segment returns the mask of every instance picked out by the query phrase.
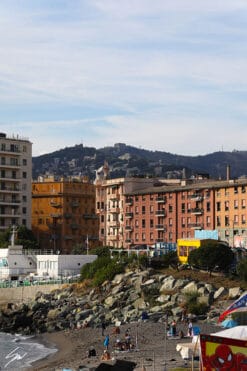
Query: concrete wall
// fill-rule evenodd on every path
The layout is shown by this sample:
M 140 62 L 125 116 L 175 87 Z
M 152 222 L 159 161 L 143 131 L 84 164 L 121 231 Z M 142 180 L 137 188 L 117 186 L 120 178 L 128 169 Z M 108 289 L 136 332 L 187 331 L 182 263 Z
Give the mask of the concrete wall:
M 14 288 L 1 288 L 0 291 L 0 306 L 1 304 L 10 303 L 27 303 L 33 300 L 34 300 L 36 293 L 40 291 L 44 293 L 49 293 L 54 290 L 59 289 L 60 289 L 65 285 L 63 284 L 51 284 L 47 285 L 27 286 L 26 286 Z

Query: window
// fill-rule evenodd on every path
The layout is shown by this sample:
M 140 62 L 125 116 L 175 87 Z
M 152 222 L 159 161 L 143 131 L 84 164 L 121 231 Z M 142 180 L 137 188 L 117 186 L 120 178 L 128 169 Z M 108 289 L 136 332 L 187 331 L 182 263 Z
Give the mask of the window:
M 27 165 L 27 161 L 28 160 L 24 159 L 22 161 L 23 166 L 26 166 Z
M 238 187 L 234 187 L 234 194 L 238 194 Z
M 211 206 L 210 202 L 207 202 L 206 204 L 206 208 L 207 212 L 210 212 L 211 208 Z
M 181 222 L 183 228 L 185 228 L 186 224 L 185 226 L 186 221 L 185 217 L 182 217 Z
M 135 196 L 135 201 L 138 201 L 138 196 Z
M 104 235 L 104 229 L 102 227 L 101 231 L 101 235 Z
M 135 206 L 135 213 L 138 214 L 139 212 L 139 207 L 137 206 Z
M 154 211 L 154 206 L 152 205 L 150 205 L 150 213 L 153 213 Z
M 135 241 L 138 241 L 139 240 L 139 236 L 137 232 L 135 235 Z
M 225 211 L 228 211 L 229 209 L 229 201 L 225 201 Z
M 221 221 L 219 216 L 217 216 L 217 218 L 216 222 L 217 226 L 221 226 Z
M 244 198 L 241 203 L 242 210 L 243 209 L 247 208 L 246 207 L 246 201 Z
M 169 205 L 168 209 L 170 213 L 174 210 L 173 209 L 172 205 Z
M 145 206 L 142 206 L 142 214 L 145 214 Z
M 172 226 L 173 222 L 173 219 L 171 218 L 169 218 L 169 226 Z
M 104 215 L 101 215 L 101 222 L 104 222 Z
M 246 224 L 246 217 L 247 216 L 243 215 L 241 217 L 241 222 L 242 224 Z
M 238 224 L 238 215 L 234 215 L 234 224 Z
M 27 202 L 27 196 L 23 195 L 22 197 L 22 201 L 25 202 Z
M 241 191 L 243 193 L 247 192 L 246 191 L 246 190 L 245 186 L 242 186 Z
M 152 241 L 154 239 L 154 235 L 152 231 L 150 234 L 150 240 Z
M 25 214 L 27 213 L 27 211 L 26 207 L 23 207 L 22 209 L 22 213 Z
M 142 241 L 145 241 L 146 237 L 145 232 L 143 232 L 142 235 Z
M 139 226 L 139 221 L 137 220 L 135 220 L 135 227 L 138 228 Z
M 145 201 L 146 200 L 146 196 L 144 194 L 142 197 L 142 201 Z
M 150 219 L 150 228 L 153 228 L 154 226 L 154 220 L 152 219 Z
M 221 204 L 222 203 L 218 202 L 216 204 L 216 211 L 221 211 Z
M 238 200 L 234 200 L 234 209 L 238 209 Z
M 229 217 L 230 216 L 225 216 L 225 226 L 230 226 Z
M 209 216 L 207 216 L 206 221 L 207 226 L 208 228 L 211 224 L 211 217 Z
M 145 228 L 146 227 L 146 223 L 145 219 L 142 219 L 142 228 Z
M 181 206 L 181 212 L 184 213 L 185 213 L 185 203 L 182 203 Z

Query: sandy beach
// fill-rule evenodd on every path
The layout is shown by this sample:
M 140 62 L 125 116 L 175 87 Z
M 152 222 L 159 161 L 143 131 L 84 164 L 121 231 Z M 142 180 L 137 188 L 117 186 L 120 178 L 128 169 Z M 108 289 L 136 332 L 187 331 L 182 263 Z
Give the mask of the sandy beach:
M 120 335 L 113 334 L 114 326 L 108 326 L 104 333 L 110 335 L 110 340 L 109 351 L 113 360 L 105 363 L 113 364 L 118 360 L 132 361 L 136 363 L 136 370 L 141 370 L 142 366 L 145 366 L 147 370 L 163 371 L 166 363 L 167 370 L 171 370 L 176 367 L 180 367 L 185 365 L 184 361 L 176 350 L 177 343 L 190 342 L 191 338 L 178 339 L 179 337 L 173 338 L 169 337 L 165 340 L 165 323 L 155 323 L 147 321 L 147 322 L 128 323 L 120 326 Z M 79 366 L 86 366 L 92 370 L 101 363 L 101 356 L 104 349 L 103 343 L 104 337 L 101 328 L 84 328 L 41 335 L 39 338 L 42 342 L 56 347 L 59 351 L 49 357 L 36 362 L 31 369 L 33 371 L 58 371 L 68 367 L 74 371 L 78 370 Z M 125 331 L 130 328 L 132 341 L 135 345 L 135 350 L 126 352 L 115 352 L 113 346 L 117 338 L 124 339 Z M 201 333 L 213 333 L 222 329 L 214 325 L 203 323 L 195 323 L 195 325 L 200 327 Z M 94 347 L 96 351 L 96 357 L 90 358 L 87 357 L 87 352 L 90 346 Z M 177 324 L 177 331 L 181 330 L 187 335 L 187 325 L 183 324 Z

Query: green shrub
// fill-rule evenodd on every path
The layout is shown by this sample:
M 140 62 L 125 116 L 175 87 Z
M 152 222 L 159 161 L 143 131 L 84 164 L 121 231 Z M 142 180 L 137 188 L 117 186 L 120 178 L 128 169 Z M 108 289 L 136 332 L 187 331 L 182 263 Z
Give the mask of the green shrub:
M 85 264 L 82 268 L 81 271 L 81 280 L 88 279 L 93 279 L 96 272 L 106 266 L 111 262 L 111 258 L 109 257 L 104 256 L 102 257 L 98 257 L 94 262 Z
M 96 286 L 101 285 L 104 281 L 108 280 L 112 280 L 116 274 L 118 274 L 124 272 L 124 269 L 125 265 L 116 261 L 117 260 L 113 259 L 107 265 L 103 267 L 95 273 L 93 281 L 94 286 Z
M 246 258 L 242 260 L 238 263 L 237 268 L 237 273 L 240 279 L 244 281 L 247 281 L 247 258 Z
M 202 315 L 207 313 L 208 309 L 208 305 L 206 303 L 202 303 L 192 302 L 187 304 L 188 312 L 197 315 Z

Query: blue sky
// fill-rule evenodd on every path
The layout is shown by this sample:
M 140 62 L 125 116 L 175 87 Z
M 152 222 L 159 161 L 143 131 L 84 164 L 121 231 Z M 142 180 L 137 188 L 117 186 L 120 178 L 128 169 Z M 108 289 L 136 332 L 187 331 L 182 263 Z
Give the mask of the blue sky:
M 121 142 L 138 147 L 180 154 L 197 155 L 219 151 L 246 150 L 247 124 L 247 50 L 246 46 L 247 32 L 247 4 L 246 0 L 67 0 L 2 0 L 0 7 L 0 131 L 27 137 L 33 142 L 33 156 L 81 143 L 98 148 Z

